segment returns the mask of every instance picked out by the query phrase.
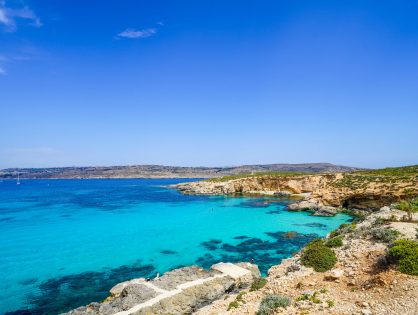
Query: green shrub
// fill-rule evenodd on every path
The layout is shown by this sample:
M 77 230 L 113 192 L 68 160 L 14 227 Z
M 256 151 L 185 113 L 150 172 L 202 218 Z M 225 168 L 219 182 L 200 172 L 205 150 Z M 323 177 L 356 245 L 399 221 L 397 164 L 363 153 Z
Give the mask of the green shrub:
M 262 278 L 257 278 L 259 279 L 255 279 L 251 285 L 250 290 L 251 291 L 256 291 L 262 288 L 266 285 L 267 281 L 266 279 Z
M 400 210 L 407 212 L 408 221 L 412 221 L 413 217 L 413 213 L 414 213 L 418 212 L 418 199 L 413 199 L 411 200 L 407 200 L 401 201 L 398 205 L 397 203 L 397 208 Z
M 379 228 L 374 228 L 370 230 L 370 234 L 375 240 L 387 243 L 390 243 L 396 240 L 400 234 L 400 232 L 396 230 L 391 229 L 382 227 L 377 227 Z
M 350 224 L 345 223 L 340 225 L 338 229 L 331 232 L 329 236 L 331 238 L 333 238 L 342 234 L 345 234 L 353 232 L 356 228 L 357 223 L 353 222 Z
M 380 217 L 378 217 L 378 219 L 377 217 L 373 223 L 373 226 L 378 226 L 382 225 L 386 223 L 386 220 L 384 218 Z
M 328 300 L 326 301 L 329 308 L 332 308 L 335 304 L 333 300 Z
M 261 302 L 257 315 L 268 315 L 272 313 L 273 311 L 279 307 L 283 307 L 284 308 L 290 305 L 291 302 L 289 298 L 277 295 L 266 295 Z
M 324 290 L 323 288 L 320 292 L 316 291 L 312 294 L 307 293 L 303 294 L 298 297 L 297 297 L 296 301 L 310 301 L 316 304 L 318 304 L 322 302 L 318 297 L 319 293 L 325 293 L 326 291 L 327 290 L 323 291 Z
M 236 301 L 240 302 L 244 302 L 243 297 L 243 296 L 247 293 L 243 291 L 239 293 L 236 298 Z
M 310 267 L 314 268 L 315 271 L 320 272 L 324 272 L 333 268 L 337 260 L 335 253 L 333 250 L 323 244 L 325 243 L 320 239 L 316 239 L 307 245 L 303 251 L 301 257 L 301 261 L 304 266 Z
M 329 234 L 330 239 L 331 238 L 333 238 L 339 236 L 341 233 L 342 232 L 338 229 L 333 231 Z
M 242 303 L 246 303 L 245 302 L 243 299 L 243 296 L 247 293 L 243 291 L 236 296 L 236 297 L 234 301 L 230 302 L 227 310 L 229 311 L 230 310 L 233 308 L 237 308 L 238 307 L 240 302 Z
M 343 236 L 335 236 L 337 237 L 330 238 L 330 239 L 326 241 L 325 245 L 328 247 L 341 247 L 343 244 Z
M 309 294 L 303 294 L 299 296 L 296 298 L 296 301 L 302 301 L 309 300 L 311 295 Z
M 236 300 L 234 301 L 229 303 L 228 309 L 227 309 L 228 311 L 232 309 L 233 308 L 238 308 L 239 304 Z
M 398 264 L 398 270 L 401 272 L 406 274 L 418 276 L 418 241 L 410 240 L 399 240 L 395 241 L 389 251 L 389 259 L 394 262 Z

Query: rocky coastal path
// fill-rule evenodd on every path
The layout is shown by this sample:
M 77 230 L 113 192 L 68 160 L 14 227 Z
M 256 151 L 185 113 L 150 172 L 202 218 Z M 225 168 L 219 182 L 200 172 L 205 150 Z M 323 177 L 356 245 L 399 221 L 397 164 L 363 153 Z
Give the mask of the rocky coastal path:
M 229 263 L 219 263 L 212 266 L 210 271 L 195 267 L 187 267 L 171 271 L 162 276 L 150 281 L 142 278 L 120 283 L 110 290 L 111 296 L 101 303 L 92 303 L 69 312 L 68 315 L 96 314 L 111 315 L 156 314 L 179 314 L 190 313 L 220 298 L 227 293 L 247 287 L 253 282 L 254 278 L 258 278 L 260 274 L 257 267 L 248 263 L 233 264 Z

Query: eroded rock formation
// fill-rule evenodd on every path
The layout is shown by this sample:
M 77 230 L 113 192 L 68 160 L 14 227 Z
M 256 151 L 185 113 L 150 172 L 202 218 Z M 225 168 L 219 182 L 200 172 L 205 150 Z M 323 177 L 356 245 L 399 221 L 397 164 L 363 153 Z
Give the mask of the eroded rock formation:
M 308 201 L 310 205 L 307 207 L 301 203 L 299 210 L 310 208 L 314 210 L 322 206 L 326 206 L 365 209 L 378 209 L 382 206 L 399 200 L 410 195 L 418 194 L 418 176 L 414 175 L 408 176 L 372 176 L 360 173 L 337 173 L 333 174 L 327 174 L 291 176 L 256 176 L 224 181 L 203 181 L 181 184 L 174 186 L 185 194 L 208 194 L 212 195 L 229 194 L 255 194 L 278 195 L 299 195 Z

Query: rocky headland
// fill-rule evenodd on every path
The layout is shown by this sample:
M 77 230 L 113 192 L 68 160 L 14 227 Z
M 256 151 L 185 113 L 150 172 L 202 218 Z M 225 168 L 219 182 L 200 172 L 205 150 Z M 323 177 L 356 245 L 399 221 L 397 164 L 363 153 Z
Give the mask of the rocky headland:
M 300 199 L 302 200 L 290 206 L 289 210 L 318 210 L 326 214 L 332 214 L 338 208 L 376 210 L 383 206 L 400 200 L 412 195 L 418 195 L 418 166 L 410 166 L 408 167 L 367 171 L 359 171 L 342 173 L 310 174 L 267 174 L 229 179 L 229 177 L 181 184 L 173 186 L 184 193 L 189 194 L 223 195 L 246 194 L 273 195 Z

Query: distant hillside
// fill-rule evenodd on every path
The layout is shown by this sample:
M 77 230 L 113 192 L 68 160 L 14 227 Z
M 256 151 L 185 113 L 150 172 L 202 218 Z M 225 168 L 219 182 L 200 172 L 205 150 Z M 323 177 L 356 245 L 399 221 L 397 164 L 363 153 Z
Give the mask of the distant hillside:
M 73 167 L 51 168 L 34 168 L 8 169 L 0 170 L 0 178 L 5 179 L 16 178 L 18 171 L 21 178 L 43 179 L 52 178 L 209 178 L 261 172 L 292 172 L 315 173 L 325 173 L 346 172 L 359 170 L 359 168 L 340 166 L 327 163 L 307 163 L 305 164 L 280 164 L 258 165 L 248 165 L 232 167 L 180 167 L 153 165 L 118 166 L 102 167 Z

